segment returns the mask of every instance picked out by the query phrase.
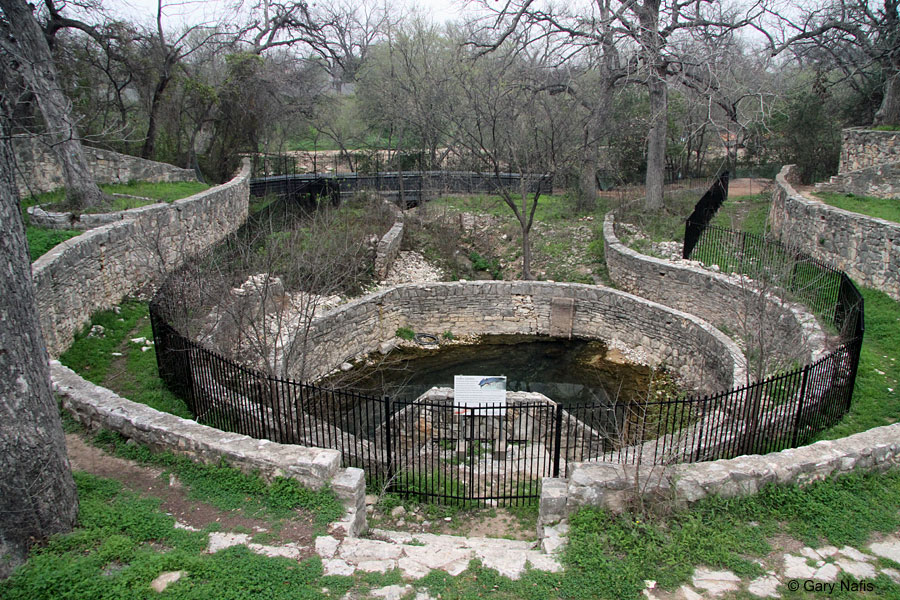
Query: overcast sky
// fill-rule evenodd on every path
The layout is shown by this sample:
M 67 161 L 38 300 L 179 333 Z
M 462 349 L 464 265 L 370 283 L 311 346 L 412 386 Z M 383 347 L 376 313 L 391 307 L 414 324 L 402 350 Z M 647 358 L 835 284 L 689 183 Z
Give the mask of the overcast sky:
M 170 25 L 185 24 L 214 23 L 228 16 L 230 6 L 234 5 L 234 0 L 164 0 L 165 5 L 164 12 Z M 401 14 L 408 15 L 416 11 L 435 23 L 442 23 L 452 21 L 472 12 L 472 8 L 467 8 L 465 0 L 391 0 L 392 6 L 403 7 Z M 116 14 L 144 23 L 155 21 L 158 0 L 102 0 L 104 7 Z

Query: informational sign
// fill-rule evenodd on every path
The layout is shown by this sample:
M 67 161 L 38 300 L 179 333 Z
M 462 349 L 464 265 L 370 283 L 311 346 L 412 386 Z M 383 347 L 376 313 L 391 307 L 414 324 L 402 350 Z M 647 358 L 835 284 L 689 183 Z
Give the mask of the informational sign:
M 457 414 L 480 416 L 503 416 L 506 406 L 506 386 L 507 378 L 503 376 L 458 376 L 454 376 L 454 407 Z M 486 407 L 479 410 L 471 410 L 479 407 Z

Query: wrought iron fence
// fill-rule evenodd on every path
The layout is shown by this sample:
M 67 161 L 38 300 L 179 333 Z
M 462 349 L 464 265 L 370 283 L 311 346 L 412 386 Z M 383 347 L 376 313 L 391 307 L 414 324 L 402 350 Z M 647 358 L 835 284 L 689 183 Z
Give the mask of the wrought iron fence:
M 273 376 L 240 364 L 189 339 L 175 328 L 187 293 L 184 283 L 163 286 L 149 305 L 159 371 L 168 387 L 185 400 L 198 421 L 221 429 L 282 443 L 339 449 L 345 466 L 362 467 L 372 483 L 421 500 L 456 504 L 519 503 L 536 500 L 540 479 L 564 475 L 570 462 L 585 461 L 662 464 L 700 461 L 774 451 L 807 443 L 821 431 L 837 422 L 850 407 L 864 329 L 862 296 L 847 275 L 779 243 L 740 232 L 712 228 L 703 233 L 694 255 L 720 268 L 774 281 L 788 293 L 804 301 L 840 334 L 841 345 L 817 362 L 727 391 L 699 397 L 684 395 L 657 400 L 652 393 L 643 401 L 572 405 L 533 400 L 461 410 L 448 398 L 427 398 L 407 402 L 360 394 L 348 389 L 329 389 Z

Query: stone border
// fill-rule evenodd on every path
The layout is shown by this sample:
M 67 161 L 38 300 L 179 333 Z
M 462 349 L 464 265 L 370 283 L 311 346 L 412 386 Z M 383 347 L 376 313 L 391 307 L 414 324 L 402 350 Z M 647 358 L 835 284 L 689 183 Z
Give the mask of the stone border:
M 185 169 L 169 164 L 84 145 L 83 147 L 91 173 L 97 183 L 126 183 L 131 180 L 140 180 L 156 182 L 197 181 L 197 176 L 193 169 Z M 16 176 L 17 185 L 21 198 L 34 194 L 51 191 L 65 185 L 62 170 L 54 153 L 39 135 L 15 135 L 13 139 L 13 148 L 17 163 Z
M 239 174 L 229 182 L 172 203 L 158 203 L 126 211 L 127 219 L 93 229 L 58 245 L 32 264 L 36 301 L 46 346 L 51 357 L 56 357 L 70 345 L 76 332 L 87 323 L 94 312 L 111 308 L 126 296 L 159 281 L 165 274 L 202 249 L 219 241 L 243 224 L 248 214 L 250 165 L 247 159 Z
M 795 165 L 787 165 L 777 174 L 772 207 L 769 213 L 768 222 L 774 235 L 809 254 L 831 264 L 862 284 L 876 288 L 886 293 L 895 300 L 900 300 L 900 224 L 844 210 L 805 198 L 791 185 L 796 182 Z
M 613 341 L 613 347 L 624 350 L 639 349 L 646 363 L 655 366 L 664 362 L 680 374 L 688 384 L 706 393 L 729 389 L 745 379 L 745 358 L 734 342 L 710 324 L 695 316 L 612 288 L 581 284 L 526 281 L 481 281 L 399 285 L 361 298 L 334 309 L 311 323 L 306 353 L 317 356 L 321 368 L 297 378 L 312 381 L 329 373 L 344 363 L 377 351 L 383 343 L 393 339 L 398 328 L 407 327 L 417 332 L 438 333 L 450 330 L 456 336 L 495 334 L 549 335 L 551 330 L 551 304 L 554 299 L 567 298 L 575 301 L 570 332 L 575 337 Z
M 640 496 L 645 499 L 684 507 L 713 495 L 729 498 L 754 494 L 769 483 L 802 485 L 859 469 L 884 470 L 900 464 L 900 423 L 876 428 L 841 439 L 822 441 L 806 446 L 763 455 L 752 455 L 716 461 L 666 466 L 639 466 L 608 463 L 581 463 L 575 466 L 568 480 L 543 479 L 540 519 L 542 526 L 553 526 L 581 506 L 598 506 L 614 512 L 622 512 Z
M 625 246 L 616 235 L 613 213 L 609 213 L 605 219 L 603 228 L 606 262 L 611 279 L 624 290 L 696 315 L 715 325 L 727 324 L 732 327 L 741 320 L 748 320 L 759 325 L 757 311 L 762 313 L 766 329 L 771 328 L 781 339 L 788 340 L 805 355 L 807 362 L 814 362 L 827 354 L 826 337 L 816 318 L 802 304 L 787 302 L 772 293 L 759 294 L 752 281 L 735 274 L 725 274 L 706 269 L 698 261 L 660 259 L 639 253 Z M 759 297 L 765 302 L 761 307 L 757 301 Z
M 46 205 L 31 206 L 26 209 L 31 224 L 49 229 L 86 231 L 101 226 L 132 218 L 131 212 L 143 207 L 105 213 L 83 213 L 61 212 L 44 209 L 53 205 Z M 123 196 L 120 194 L 112 194 L 116 196 Z

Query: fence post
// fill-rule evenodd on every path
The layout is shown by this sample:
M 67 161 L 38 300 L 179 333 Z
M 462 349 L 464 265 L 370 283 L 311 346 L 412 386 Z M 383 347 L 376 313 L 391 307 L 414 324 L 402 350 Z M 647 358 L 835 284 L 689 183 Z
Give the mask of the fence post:
M 385 460 L 386 464 L 385 481 L 386 490 L 393 488 L 393 480 L 394 472 L 392 456 L 392 419 L 391 400 L 389 396 L 383 396 L 384 418 L 384 430 L 385 434 L 384 438 Z
M 559 478 L 561 456 L 561 440 L 562 418 L 562 407 L 560 404 L 556 404 L 554 421 L 555 425 L 554 440 L 554 447 L 553 478 Z
M 801 417 L 803 405 L 806 393 L 810 364 L 803 367 L 800 390 L 798 398 L 797 412 L 794 425 L 791 447 L 797 447 L 800 430 Z

